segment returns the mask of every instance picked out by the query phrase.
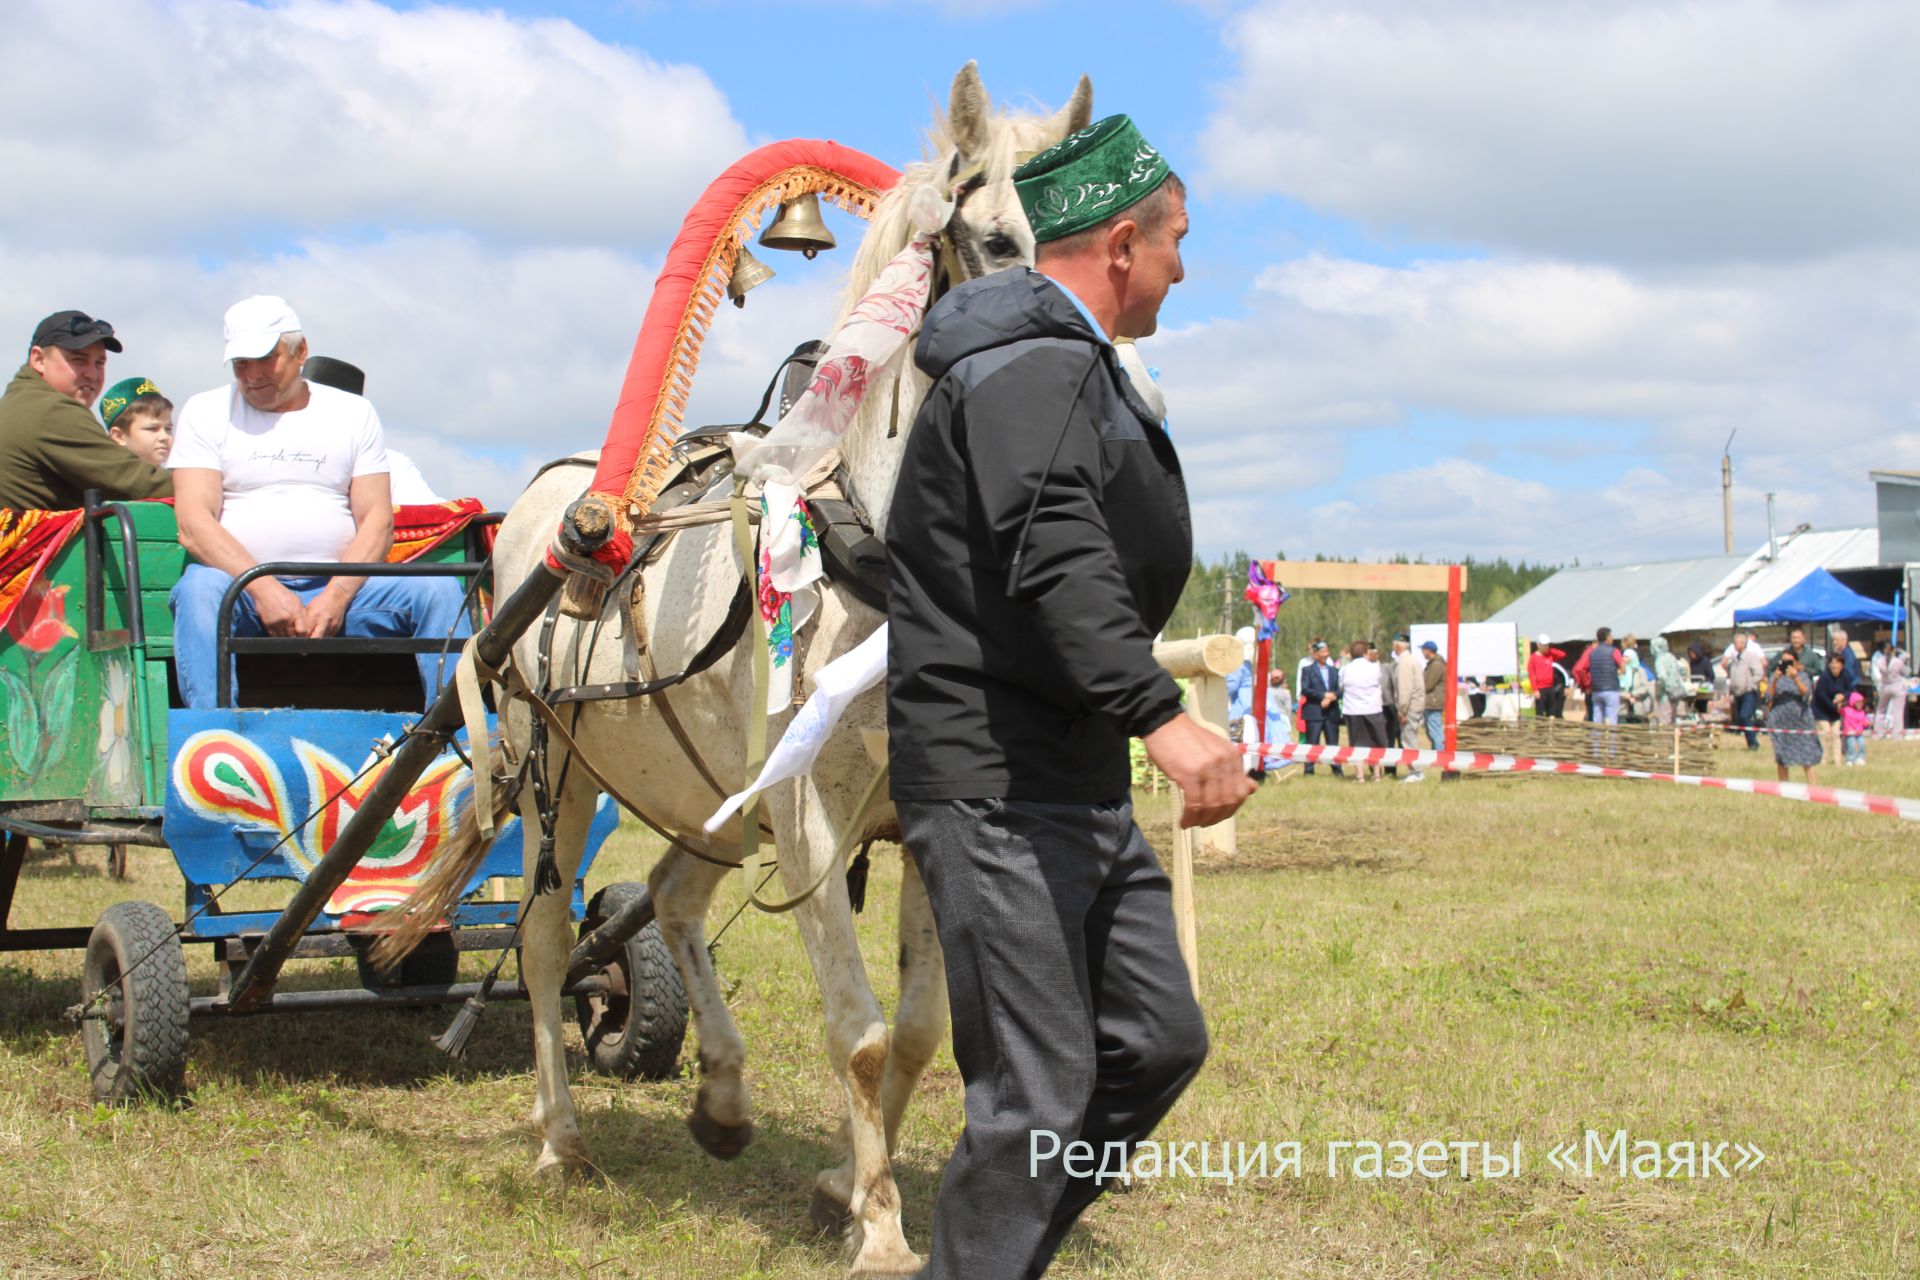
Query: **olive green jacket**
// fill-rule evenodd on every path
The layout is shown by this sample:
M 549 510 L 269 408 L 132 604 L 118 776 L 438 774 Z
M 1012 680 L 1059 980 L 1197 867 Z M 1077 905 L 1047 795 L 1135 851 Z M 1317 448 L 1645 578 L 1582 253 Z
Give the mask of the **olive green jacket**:
M 54 390 L 29 366 L 23 365 L 0 399 L 0 508 L 65 510 L 81 507 L 84 489 L 99 488 L 106 499 L 172 497 L 171 473 L 148 463 L 112 440 L 97 419 L 75 400 Z

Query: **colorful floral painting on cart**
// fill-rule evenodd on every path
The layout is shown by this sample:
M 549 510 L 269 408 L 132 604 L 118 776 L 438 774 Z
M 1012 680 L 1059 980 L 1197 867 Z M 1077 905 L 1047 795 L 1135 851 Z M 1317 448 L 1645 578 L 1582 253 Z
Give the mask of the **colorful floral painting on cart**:
M 249 879 L 303 880 L 337 840 L 391 765 L 389 749 L 413 717 L 379 712 L 285 709 L 277 710 L 174 710 L 170 715 L 170 759 L 165 826 L 167 837 L 191 891 Z M 471 774 L 464 759 L 450 751 L 434 760 L 380 825 L 371 845 L 322 908 L 332 925 L 353 928 L 401 902 L 418 883 L 451 835 L 471 792 Z M 518 819 L 507 823 L 468 888 L 470 895 L 491 877 L 519 877 L 523 868 Z M 589 834 L 590 853 L 618 826 L 612 806 L 603 806 Z
M 73 586 L 43 577 L 24 590 L 0 631 L 0 800 L 28 801 L 83 798 L 96 806 L 131 806 L 141 802 L 132 699 L 133 682 L 130 660 L 124 652 L 89 653 L 80 634 Z

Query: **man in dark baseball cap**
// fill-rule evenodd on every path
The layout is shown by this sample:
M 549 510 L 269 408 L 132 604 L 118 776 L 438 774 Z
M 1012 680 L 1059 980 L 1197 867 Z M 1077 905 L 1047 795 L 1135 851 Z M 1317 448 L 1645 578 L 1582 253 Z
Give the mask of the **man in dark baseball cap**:
M 42 320 L 35 330 L 31 345 L 36 348 L 54 347 L 70 351 L 82 351 L 96 344 L 103 344 L 106 350 L 117 354 L 123 351 L 123 346 L 114 335 L 113 326 L 103 320 L 97 320 L 79 310 L 68 310 L 55 313 Z
M 98 488 L 106 498 L 143 498 L 172 496 L 171 475 L 112 442 L 89 411 L 106 382 L 107 354 L 124 350 L 111 324 L 78 310 L 63 310 L 48 316 L 35 327 L 27 358 L 0 399 L 0 508 L 65 510 L 80 507 L 85 489 Z

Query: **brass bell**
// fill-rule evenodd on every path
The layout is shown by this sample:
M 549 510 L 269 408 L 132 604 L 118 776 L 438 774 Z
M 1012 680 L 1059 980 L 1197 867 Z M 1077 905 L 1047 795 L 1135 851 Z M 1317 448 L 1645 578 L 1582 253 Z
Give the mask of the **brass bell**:
M 747 292 L 774 277 L 776 273 L 752 254 L 743 244 L 740 249 L 726 285 L 726 292 L 736 307 L 744 308 Z
M 806 258 L 811 259 L 821 250 L 836 248 L 836 240 L 821 218 L 818 194 L 808 193 L 780 205 L 775 221 L 760 235 L 759 244 L 768 248 L 800 251 Z

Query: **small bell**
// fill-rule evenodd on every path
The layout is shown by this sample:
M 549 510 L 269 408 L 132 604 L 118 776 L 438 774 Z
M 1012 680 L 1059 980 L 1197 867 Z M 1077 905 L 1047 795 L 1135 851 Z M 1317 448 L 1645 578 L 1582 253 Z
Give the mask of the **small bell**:
M 747 292 L 774 277 L 776 273 L 753 255 L 746 247 L 742 244 L 726 286 L 726 292 L 736 307 L 744 308 Z
M 836 240 L 821 218 L 818 194 L 809 193 L 782 204 L 773 223 L 760 235 L 759 242 L 763 247 L 799 251 L 810 260 L 821 250 L 836 248 Z

